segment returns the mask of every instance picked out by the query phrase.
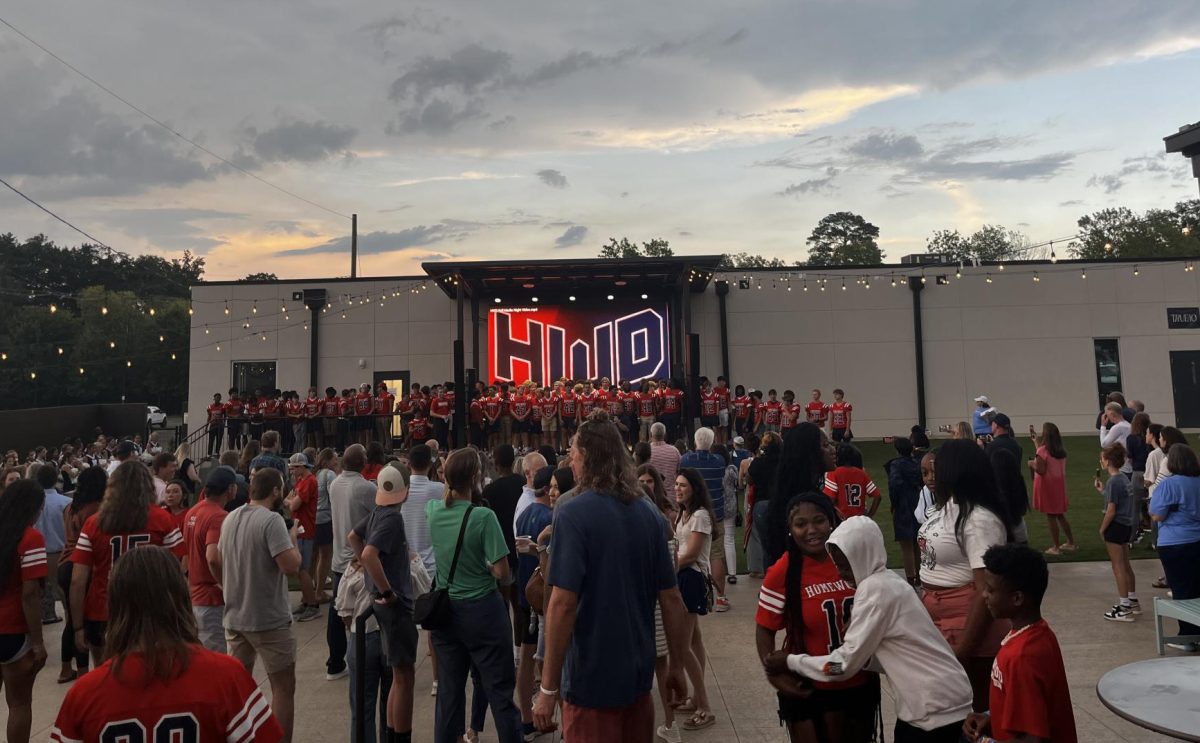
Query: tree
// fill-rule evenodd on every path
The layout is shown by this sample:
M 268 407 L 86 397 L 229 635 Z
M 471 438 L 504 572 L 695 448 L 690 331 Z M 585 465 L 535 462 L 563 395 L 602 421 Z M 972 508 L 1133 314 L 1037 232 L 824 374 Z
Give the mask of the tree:
M 877 243 L 879 228 L 867 221 L 860 215 L 849 212 L 837 212 L 822 218 L 807 240 L 810 246 L 808 266 L 869 266 L 883 264 L 883 255 Z
M 279 280 L 276 274 L 268 272 L 259 272 L 257 273 L 252 273 L 246 276 L 243 281 L 251 282 L 274 281 Z
M 743 268 L 747 269 L 766 268 L 779 268 L 791 265 L 801 265 L 799 261 L 791 264 L 777 257 L 767 258 L 761 255 L 741 252 L 734 254 L 723 254 L 719 264 L 720 268 Z
M 1125 207 L 1107 208 L 1082 217 L 1077 222 L 1080 229 L 1079 237 L 1070 243 L 1069 250 L 1074 257 L 1092 260 L 1100 260 L 1113 257 L 1128 258 L 1189 257 L 1200 253 L 1200 237 L 1197 230 L 1200 217 L 1200 200 L 1188 200 L 1177 203 L 1172 210 L 1152 209 L 1140 215 Z
M 670 257 L 674 255 L 667 240 L 657 238 L 644 242 L 640 246 L 624 237 L 619 241 L 610 237 L 608 244 L 602 246 L 598 257 L 605 258 Z
M 977 260 L 986 261 L 995 261 L 1016 258 L 1029 243 L 1028 238 L 1022 233 L 999 226 L 985 224 L 977 231 L 968 237 L 964 237 L 956 230 L 940 230 L 933 233 L 927 244 L 928 252 L 948 256 L 952 259 L 965 262 Z

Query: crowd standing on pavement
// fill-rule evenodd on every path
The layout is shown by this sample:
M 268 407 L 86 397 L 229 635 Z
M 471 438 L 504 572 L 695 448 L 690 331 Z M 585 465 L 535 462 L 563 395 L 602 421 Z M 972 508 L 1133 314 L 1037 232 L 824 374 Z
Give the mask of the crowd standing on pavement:
M 190 447 L 150 453 L 131 440 L 98 444 L 64 462 L 36 449 L 27 463 L 6 462 L 0 508 L 0 652 L 11 742 L 29 740 L 33 679 L 49 658 L 41 627 L 65 620 L 58 681 L 72 684 L 51 733 L 57 743 L 97 739 L 101 729 L 129 743 L 163 735 L 172 740 L 290 741 L 294 735 L 296 623 L 325 619 L 327 682 L 348 680 L 348 739 L 385 743 L 413 740 L 414 673 L 423 652 L 434 671 L 435 729 L 415 733 L 442 743 L 479 740 L 489 712 L 500 741 L 531 741 L 558 728 L 567 742 L 679 740 L 718 721 L 705 681 L 707 615 L 730 610 L 726 586 L 737 582 L 737 551 L 746 550 L 750 580 L 761 580 L 753 637 L 789 739 L 807 743 L 882 740 L 879 671 L 888 674 L 896 699 L 895 741 L 1077 740 L 1057 637 L 1039 613 L 1049 581 L 1045 558 L 1029 546 L 1026 519 L 1034 509 L 1048 520 L 1051 556 L 1078 548 L 1067 512 L 1066 451 L 1057 425 L 1029 426 L 1034 455 L 1027 460 L 1009 417 L 980 395 L 971 416 L 935 449 L 920 426 L 897 438 L 877 486 L 852 442 L 851 407 L 839 389 L 827 405 L 815 389 L 802 407 L 791 390 L 763 394 L 719 380 L 702 380 L 695 429 L 681 420 L 683 390 L 669 379 L 632 389 L 606 380 L 484 387 L 472 391 L 466 446 L 453 447 L 454 386 L 416 387 L 398 402 L 385 387 L 295 395 L 215 397 L 209 412 L 209 463 L 192 461 Z M 1106 503 L 1099 524 L 1119 595 L 1104 619 L 1132 623 L 1141 612 L 1129 559 L 1130 545 L 1149 538 L 1163 561 L 1162 583 L 1177 598 L 1200 598 L 1200 462 L 1178 429 L 1158 424 L 1115 392 L 1098 418 L 1100 453 L 1095 485 Z M 888 570 L 879 512 L 885 490 L 904 577 Z M 256 688 L 250 674 L 261 660 L 270 695 Z M 289 604 L 289 580 L 298 583 L 299 603 Z M 660 725 L 651 692 L 657 679 Z M 362 656 L 349 640 L 361 631 Z M 405 433 L 391 437 L 396 416 Z

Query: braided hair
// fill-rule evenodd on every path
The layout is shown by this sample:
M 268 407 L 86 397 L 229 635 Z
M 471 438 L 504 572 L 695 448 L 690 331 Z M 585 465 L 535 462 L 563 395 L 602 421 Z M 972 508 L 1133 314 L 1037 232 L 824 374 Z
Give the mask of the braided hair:
M 788 501 L 786 509 L 788 529 L 786 544 L 788 559 L 788 566 L 785 583 L 785 613 L 789 638 L 801 638 L 803 633 L 802 589 L 804 556 L 803 552 L 791 534 L 790 523 L 793 515 L 800 506 L 806 504 L 813 505 L 826 516 L 833 530 L 842 521 L 834 506 L 833 500 L 823 494 L 806 492 L 793 497 Z

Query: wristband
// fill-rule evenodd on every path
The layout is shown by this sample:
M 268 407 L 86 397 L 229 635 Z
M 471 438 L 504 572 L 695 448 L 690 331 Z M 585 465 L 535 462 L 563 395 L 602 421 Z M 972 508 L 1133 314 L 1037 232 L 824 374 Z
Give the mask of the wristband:
M 548 690 L 543 687 L 539 686 L 539 690 L 541 695 L 546 696 L 558 696 L 559 692 L 558 690 Z

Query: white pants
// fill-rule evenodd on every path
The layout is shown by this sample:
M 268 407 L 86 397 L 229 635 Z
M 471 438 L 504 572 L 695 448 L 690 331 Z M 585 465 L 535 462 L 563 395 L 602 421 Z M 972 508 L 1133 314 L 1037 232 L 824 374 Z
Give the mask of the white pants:
M 735 519 L 738 505 L 734 505 L 733 508 L 726 507 L 726 515 L 724 521 L 724 550 L 727 576 L 737 575 L 736 534 Z

